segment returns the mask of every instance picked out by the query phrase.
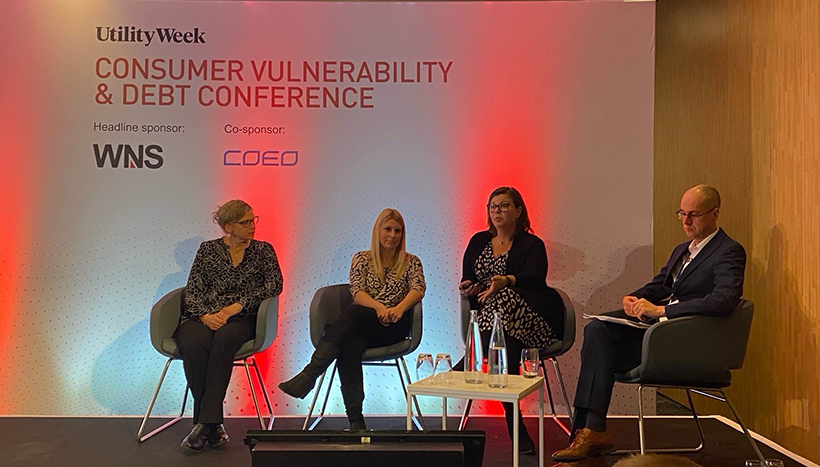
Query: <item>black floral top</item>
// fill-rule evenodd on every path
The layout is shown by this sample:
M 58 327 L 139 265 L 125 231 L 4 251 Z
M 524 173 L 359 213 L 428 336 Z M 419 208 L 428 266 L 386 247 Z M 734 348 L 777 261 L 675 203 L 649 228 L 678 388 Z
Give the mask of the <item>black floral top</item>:
M 426 288 L 421 261 L 414 255 L 407 253 L 407 266 L 401 277 L 396 277 L 396 270 L 392 268 L 385 268 L 385 276 L 384 281 L 376 274 L 371 262 L 371 251 L 361 251 L 353 255 L 349 278 L 351 296 L 354 297 L 358 291 L 364 291 L 374 299 L 389 308 L 398 305 L 406 296 L 410 290 L 416 290 L 423 298 Z
M 197 319 L 202 315 L 219 312 L 222 308 L 238 302 L 243 308 L 237 315 L 256 315 L 261 302 L 282 292 L 283 280 L 277 258 L 272 245 L 262 241 L 252 240 L 246 249 L 242 261 L 234 268 L 228 247 L 221 237 L 201 244 L 194 260 L 188 280 L 185 293 L 185 309 L 181 320 Z

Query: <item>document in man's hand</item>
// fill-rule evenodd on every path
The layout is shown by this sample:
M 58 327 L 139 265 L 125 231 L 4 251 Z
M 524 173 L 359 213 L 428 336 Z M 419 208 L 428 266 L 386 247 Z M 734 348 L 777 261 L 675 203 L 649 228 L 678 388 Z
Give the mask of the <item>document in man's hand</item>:
M 628 316 L 622 317 L 611 316 L 606 314 L 598 315 L 593 315 L 585 313 L 583 315 L 583 319 L 593 319 L 601 321 L 624 325 L 640 329 L 648 329 L 655 322 L 647 323 L 642 321 L 637 318 Z

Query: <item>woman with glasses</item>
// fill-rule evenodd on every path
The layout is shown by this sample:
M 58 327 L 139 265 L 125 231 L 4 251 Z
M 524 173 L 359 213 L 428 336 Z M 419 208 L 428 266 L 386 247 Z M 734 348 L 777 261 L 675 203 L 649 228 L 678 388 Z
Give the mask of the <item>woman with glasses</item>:
M 462 278 L 459 287 L 461 294 L 469 297 L 472 309 L 478 310 L 477 318 L 486 356 L 495 313 L 499 314 L 504 330 L 508 354 L 513 362 L 524 348 L 544 349 L 558 340 L 556 331 L 563 329 L 563 305 L 560 295 L 546 284 L 547 258 L 544 241 L 532 234 L 527 209 L 519 191 L 510 187 L 501 187 L 491 192 L 487 206 L 488 230 L 476 233 L 471 239 L 464 254 Z M 534 453 L 534 444 L 526 430 L 519 413 L 519 452 L 526 454 Z M 513 437 L 513 410 L 520 410 L 511 403 L 503 403 L 509 435 Z M 511 364 L 509 374 L 519 374 L 518 364 Z M 464 368 L 461 361 L 456 369 Z
M 387 346 L 400 342 L 408 336 L 412 323 L 411 308 L 423 298 L 426 287 L 421 263 L 419 258 L 405 251 L 405 223 L 399 212 L 393 209 L 385 209 L 377 217 L 372 232 L 370 249 L 356 253 L 353 257 L 349 275 L 350 289 L 353 303 L 344 309 L 339 317 L 327 330 L 313 354 L 309 363 L 301 372 L 288 381 L 279 384 L 280 389 L 293 397 L 304 399 L 313 388 L 316 380 L 335 359 L 339 374 L 342 394 L 351 431 L 367 429 L 362 414 L 364 391 L 361 357 L 367 348 Z
M 194 399 L 193 429 L 183 441 L 181 446 L 200 451 L 207 443 L 210 448 L 221 447 L 229 441 L 224 429 L 222 407 L 233 366 L 234 356 L 240 347 L 255 336 L 256 314 L 263 300 L 281 294 L 283 283 L 282 275 L 273 247 L 267 242 L 254 240 L 255 226 L 259 219 L 248 204 L 240 200 L 231 200 L 218 207 L 212 218 L 224 232 L 223 237 L 201 243 L 191 269 L 184 295 L 184 305 L 180 323 L 174 335 L 182 357 L 186 378 Z

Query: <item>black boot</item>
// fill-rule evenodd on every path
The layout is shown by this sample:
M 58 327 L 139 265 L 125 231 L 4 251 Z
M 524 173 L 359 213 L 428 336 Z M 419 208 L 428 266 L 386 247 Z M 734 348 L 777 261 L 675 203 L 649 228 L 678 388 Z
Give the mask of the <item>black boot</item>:
M 363 431 L 367 430 L 367 428 L 364 420 L 363 417 L 361 419 L 357 421 L 353 421 L 349 422 L 349 431 Z
M 345 385 L 341 386 L 341 390 L 346 410 L 347 415 L 350 425 L 350 431 L 358 431 L 367 429 L 362 413 L 364 396 L 363 384 L 353 384 L 351 385 Z
M 196 423 L 191 431 L 184 439 L 181 444 L 182 447 L 194 450 L 201 451 L 204 447 L 209 438 L 210 430 L 207 425 L 200 423 Z
M 524 424 L 523 417 L 517 404 L 509 403 L 502 403 L 505 410 L 505 417 L 509 436 L 511 441 L 512 441 L 514 434 L 513 418 L 514 414 L 513 410 L 519 410 L 519 415 L 518 420 L 519 444 L 518 448 L 520 454 L 533 454 L 535 451 L 535 445 L 533 441 L 530 437 Z
M 339 353 L 339 349 L 334 345 L 329 342 L 322 340 L 314 352 L 308 365 L 298 374 L 289 380 L 281 383 L 278 386 L 283 392 L 295 398 L 304 399 L 314 387 L 316 380 L 337 357 Z

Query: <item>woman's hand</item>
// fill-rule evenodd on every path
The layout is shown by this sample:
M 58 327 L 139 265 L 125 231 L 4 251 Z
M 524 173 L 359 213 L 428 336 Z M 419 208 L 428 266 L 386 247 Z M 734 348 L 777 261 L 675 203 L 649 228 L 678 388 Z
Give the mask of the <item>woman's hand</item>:
M 200 321 L 213 331 L 215 331 L 222 327 L 227 321 L 226 317 L 222 316 L 221 312 L 217 312 L 219 313 L 207 314 L 200 317 Z
M 384 326 L 389 326 L 391 323 L 390 312 L 388 308 L 383 305 L 384 304 L 379 303 L 377 307 L 374 308 L 376 312 L 378 321 Z
M 482 303 L 491 297 L 505 286 L 507 285 L 507 280 L 506 276 L 496 275 L 491 278 L 491 283 L 489 288 L 483 292 L 478 295 L 478 300 Z
M 238 303 L 233 304 L 225 307 L 221 309 L 218 313 L 220 316 L 226 320 L 232 316 L 238 313 L 243 309 L 242 305 Z
M 390 321 L 390 323 L 397 323 L 402 317 L 404 312 L 401 308 L 397 306 L 398 307 L 393 307 L 388 309 L 388 317 Z
M 480 291 L 481 287 L 479 283 L 474 283 L 469 280 L 467 280 L 460 283 L 458 287 L 461 294 L 465 296 L 470 296 L 478 294 Z

